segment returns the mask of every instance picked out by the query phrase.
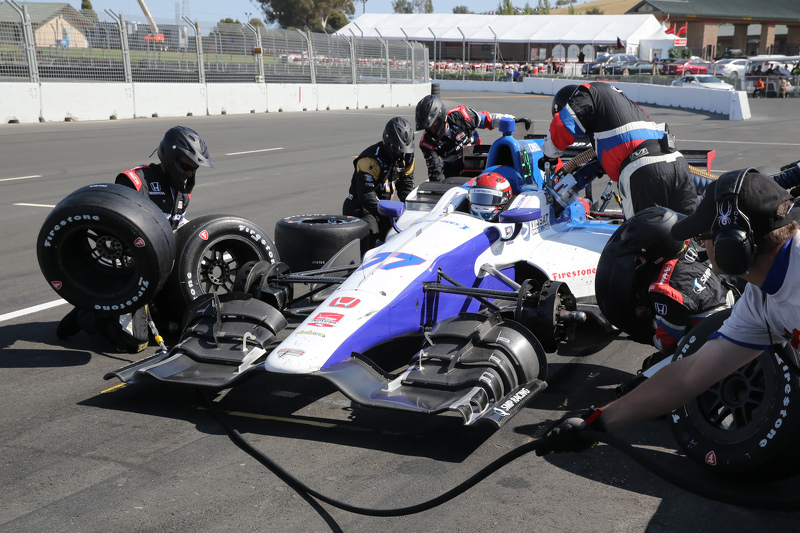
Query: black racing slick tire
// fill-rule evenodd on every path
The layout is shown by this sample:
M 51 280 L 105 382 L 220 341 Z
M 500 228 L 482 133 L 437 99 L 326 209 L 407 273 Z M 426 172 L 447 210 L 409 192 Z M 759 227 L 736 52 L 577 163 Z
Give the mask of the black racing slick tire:
M 39 265 L 43 275 L 60 296 L 76 307 L 109 316 L 130 313 L 148 303 L 161 289 L 169 275 L 175 258 L 175 242 L 171 226 L 162 211 L 144 195 L 130 188 L 115 184 L 95 184 L 78 189 L 59 202 L 46 219 L 39 233 L 36 247 Z
M 340 250 L 346 245 L 355 239 L 361 240 L 363 249 L 364 239 L 369 233 L 367 222 L 357 217 L 337 215 L 311 214 L 291 216 L 278 221 L 275 228 L 275 239 L 282 261 L 289 265 L 293 272 L 297 272 L 320 268 Z
M 755 359 L 667 416 L 671 431 L 679 446 L 690 459 L 716 473 L 729 474 L 765 481 L 790 477 L 800 472 L 800 456 L 797 452 L 797 445 L 800 434 L 800 379 L 784 361 L 790 359 L 797 365 L 798 353 L 788 344 L 773 350 L 765 351 Z M 730 309 L 711 316 L 692 329 L 679 343 L 676 353 L 683 357 L 693 354 L 731 313 Z
M 279 261 L 279 255 L 273 242 L 261 228 L 251 221 L 234 216 L 216 214 L 198 217 L 179 227 L 176 233 L 176 259 L 174 268 L 161 297 L 157 301 L 158 307 L 171 314 L 180 313 L 198 296 L 212 292 L 227 293 L 235 290 L 235 281 L 240 269 L 253 262 L 264 261 L 275 263 Z

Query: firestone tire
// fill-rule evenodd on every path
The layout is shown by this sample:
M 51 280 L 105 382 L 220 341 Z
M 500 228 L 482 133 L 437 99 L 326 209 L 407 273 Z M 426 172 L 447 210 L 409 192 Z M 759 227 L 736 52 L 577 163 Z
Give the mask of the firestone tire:
M 716 384 L 699 396 L 673 412 L 667 418 L 671 431 L 678 444 L 690 459 L 714 472 L 761 480 L 774 480 L 790 477 L 800 472 L 800 461 L 796 450 L 800 429 L 800 379 L 783 360 L 790 358 L 797 364 L 798 355 L 791 345 L 782 348 L 763 352 L 760 356 Z M 694 328 L 679 343 L 676 353 L 687 357 L 696 351 L 730 314 L 730 309 L 709 317 Z
M 279 255 L 273 242 L 262 229 L 251 221 L 238 217 L 220 214 L 197 217 L 176 230 L 176 246 L 177 252 L 175 265 L 164 290 L 156 302 L 161 312 L 178 321 L 189 303 L 199 296 L 210 292 L 227 293 L 235 290 L 235 280 L 240 269 L 253 262 L 264 261 L 275 263 L 279 261 Z
M 363 252 L 364 239 L 369 231 L 367 223 L 362 219 L 352 216 L 312 214 L 291 216 L 278 221 L 275 228 L 275 239 L 282 261 L 289 265 L 293 272 L 297 272 L 320 268 L 337 252 L 347 244 L 355 239 L 361 240 Z
M 95 184 L 78 189 L 60 201 L 46 219 L 39 233 L 37 243 L 37 258 L 43 275 L 60 296 L 76 307 L 109 316 L 118 315 L 132 312 L 148 303 L 161 289 L 169 275 L 175 256 L 175 242 L 170 224 L 158 207 L 145 196 L 130 188 L 115 184 Z

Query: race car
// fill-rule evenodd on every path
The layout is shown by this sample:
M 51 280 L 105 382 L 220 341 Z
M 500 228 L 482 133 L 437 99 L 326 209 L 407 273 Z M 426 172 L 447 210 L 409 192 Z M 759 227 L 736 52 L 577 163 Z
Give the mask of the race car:
M 500 173 L 510 181 L 516 194 L 496 223 L 471 215 L 468 203 L 469 180 L 452 183 L 422 183 L 404 203 L 382 201 L 381 211 L 395 219 L 395 229 L 381 245 L 361 256 L 358 239 L 346 246 L 321 269 L 292 273 L 284 263 L 256 262 L 241 270 L 236 290 L 222 294 L 212 291 L 194 300 L 186 314 L 181 341 L 169 351 L 163 351 L 108 374 L 130 384 L 145 378 L 217 388 L 228 387 L 258 371 L 326 379 L 359 405 L 437 414 L 449 410 L 459 412 L 467 425 L 486 420 L 500 427 L 546 386 L 546 354 L 571 337 L 577 324 L 587 319 L 587 311 L 578 310 L 578 302 L 590 302 L 594 296 L 594 274 L 601 251 L 618 222 L 587 219 L 587 204 L 576 197 L 588 170 L 549 176 L 541 174 L 536 164 L 541 155 L 541 139 L 514 139 L 514 121 L 505 118 L 500 128 L 504 136 L 492 144 L 485 156 L 485 170 Z M 293 286 L 309 285 L 312 292 L 294 299 Z M 319 305 L 307 307 L 320 293 L 325 297 Z M 398 357 L 403 361 L 396 369 L 390 366 Z

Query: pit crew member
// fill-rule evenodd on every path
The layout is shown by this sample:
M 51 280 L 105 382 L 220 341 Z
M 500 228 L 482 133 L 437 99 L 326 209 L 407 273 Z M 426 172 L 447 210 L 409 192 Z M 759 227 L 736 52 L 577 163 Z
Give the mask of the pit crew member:
M 419 144 L 426 162 L 429 181 L 442 181 L 448 177 L 458 176 L 463 168 L 463 149 L 467 146 L 482 144 L 476 129 L 485 129 L 492 130 L 498 126 L 501 118 L 508 117 L 514 119 L 513 115 L 490 113 L 486 111 L 476 111 L 463 105 L 447 110 L 440 97 L 428 94 L 417 103 L 415 114 L 416 130 L 425 130 Z
M 665 207 L 650 207 L 637 213 L 620 226 L 604 248 L 598 263 L 596 282 L 596 295 L 604 316 L 634 340 L 655 346 L 659 351 L 645 359 L 642 366 L 643 370 L 672 354 L 685 332 L 706 317 L 733 304 L 734 294 L 730 285 L 723 277 L 713 272 L 711 264 L 691 240 L 682 241 L 672 237 L 671 230 L 682 216 Z
M 157 153 L 160 162 L 139 166 L 116 175 L 115 183 L 130 187 L 145 195 L 161 209 L 175 231 L 185 220 L 185 214 L 195 182 L 196 172 L 200 166 L 213 168 L 206 143 L 193 129 L 177 125 L 167 131 L 153 154 Z M 144 306 L 132 313 L 115 316 L 102 316 L 88 310 L 74 308 L 60 321 L 56 332 L 60 340 L 76 334 L 81 330 L 102 335 L 120 352 L 137 353 L 145 349 L 149 344 L 148 326 Z
M 623 212 L 626 218 L 647 207 L 664 206 L 684 215 L 694 211 L 697 201 L 697 193 L 687 162 L 681 153 L 675 149 L 673 137 L 650 119 L 644 111 L 615 87 L 603 82 L 564 86 L 555 94 L 552 105 L 553 119 L 542 147 L 544 155 L 539 161 L 539 167 L 543 169 L 546 162 L 554 167 L 563 151 L 579 137 L 588 137 L 594 146 L 599 163 L 610 179 L 618 183 L 618 189 L 623 202 Z
M 796 297 L 800 280 L 800 239 L 798 235 L 800 212 L 791 195 L 777 183 L 754 169 L 727 172 L 708 187 L 694 214 L 675 224 L 671 234 L 678 239 L 695 238 L 702 241 L 715 271 L 738 276 L 747 282 L 745 291 L 729 318 L 691 357 L 683 358 L 664 367 L 628 394 L 582 418 L 569 418 L 547 433 L 543 446 L 536 453 L 580 451 L 593 445 L 578 436 L 586 429 L 614 432 L 644 420 L 667 413 L 701 393 L 775 344 L 791 342 L 796 349 L 800 335 L 800 303 Z
M 369 229 L 367 246 L 372 249 L 378 241 L 384 239 L 391 226 L 391 219 L 378 213 L 379 200 L 391 199 L 396 190 L 399 200 L 404 201 L 414 187 L 414 131 L 410 122 L 403 117 L 395 117 L 386 124 L 381 141 L 365 149 L 354 161 L 354 171 L 347 197 L 344 201 L 342 211 L 344 215 L 359 217 L 367 222 Z

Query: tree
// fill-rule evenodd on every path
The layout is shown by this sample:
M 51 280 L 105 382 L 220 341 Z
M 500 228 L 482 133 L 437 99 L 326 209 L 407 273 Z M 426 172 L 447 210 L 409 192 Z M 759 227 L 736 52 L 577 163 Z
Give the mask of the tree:
M 328 25 L 330 20 L 334 13 L 348 14 L 353 15 L 355 10 L 352 0 L 258 0 L 265 15 L 266 19 L 270 23 L 277 23 L 283 28 L 295 27 L 300 28 L 321 28 Z M 338 16 L 337 21 L 342 20 Z
M 98 23 L 98 16 L 94 10 L 90 0 L 82 0 L 80 12 L 88 19 L 93 22 Z
M 593 7 L 591 8 L 586 10 L 584 14 L 593 15 L 601 15 L 604 13 L 597 7 Z
M 555 5 L 558 7 L 571 6 L 575 4 L 577 0 L 557 0 Z
M 418 13 L 424 13 L 429 14 L 434 12 L 434 9 L 432 0 L 414 0 L 416 11 Z
M 499 15 L 514 15 L 515 13 L 514 7 L 511 0 L 501 0 L 497 7 L 496 12 Z
M 467 6 L 454 6 L 452 12 L 455 14 L 472 14 L 473 12 L 469 10 Z
M 393 0 L 392 5 L 395 13 L 409 14 L 412 13 L 433 13 L 433 5 L 432 0 Z
M 406 14 L 413 13 L 414 7 L 412 0 L 393 0 L 392 5 L 395 13 Z
M 523 14 L 526 15 L 531 15 L 536 14 L 536 10 L 535 9 L 531 7 L 529 2 L 526 2 L 526 3 L 523 9 Z
M 537 6 L 535 9 L 537 14 L 541 14 L 546 15 L 550 14 L 551 6 L 549 0 L 538 0 Z

